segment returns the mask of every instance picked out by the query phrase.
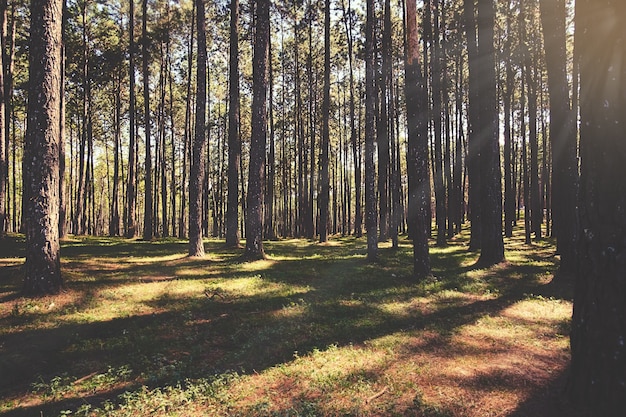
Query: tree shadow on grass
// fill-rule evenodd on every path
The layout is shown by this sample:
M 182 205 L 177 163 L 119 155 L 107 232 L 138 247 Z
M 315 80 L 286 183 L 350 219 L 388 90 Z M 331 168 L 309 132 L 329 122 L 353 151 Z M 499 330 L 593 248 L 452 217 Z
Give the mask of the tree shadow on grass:
M 71 382 L 111 368 L 129 367 L 133 374 L 118 382 L 126 388 L 109 390 L 83 399 L 75 397 L 53 399 L 42 404 L 9 411 L 0 415 L 33 415 L 44 409 L 46 414 L 58 412 L 86 401 L 97 406 L 107 399 L 114 400 L 120 391 L 142 384 L 151 387 L 166 387 L 189 378 L 201 378 L 234 370 L 243 373 L 260 372 L 274 366 L 290 362 L 296 351 L 300 355 L 331 346 L 361 345 L 367 341 L 396 333 L 432 329 L 440 334 L 439 349 L 449 343 L 449 339 L 458 329 L 483 317 L 495 315 L 530 294 L 541 294 L 546 286 L 534 277 L 535 269 L 522 270 L 517 278 L 505 284 L 496 297 L 453 301 L 441 298 L 430 311 L 411 310 L 409 314 L 395 314 L 384 308 L 387 303 L 404 302 L 446 290 L 458 289 L 473 278 L 465 276 L 470 269 L 463 265 L 465 257 L 452 248 L 447 254 L 433 257 L 433 267 L 438 278 L 431 282 L 415 283 L 409 275 L 410 262 L 403 258 L 409 249 L 385 253 L 384 261 L 374 266 L 359 257 L 362 247 L 353 242 L 340 249 L 310 244 L 293 247 L 279 242 L 268 245 L 270 257 L 285 258 L 256 268 L 253 264 L 243 272 L 239 270 L 232 251 L 223 251 L 223 259 L 216 261 L 168 260 L 138 265 L 121 265 L 122 272 L 112 269 L 110 277 L 100 269 L 89 270 L 98 277 L 92 282 L 74 282 L 84 293 L 74 307 L 81 311 L 91 303 L 97 289 L 143 281 L 152 284 L 169 281 L 155 279 L 156 275 L 180 277 L 180 269 L 192 267 L 216 270 L 199 277 L 193 275 L 174 279 L 219 279 L 217 283 L 257 274 L 268 287 L 246 296 L 216 291 L 213 297 L 208 294 L 171 294 L 165 291 L 160 297 L 144 302 L 151 313 L 89 323 L 63 323 L 50 328 L 34 328 L 4 335 L 0 341 L 0 375 L 9 375 L 0 379 L 0 398 L 16 398 L 32 389 L 37 380 L 50 381 L 57 375 L 66 375 Z M 154 249 L 134 250 L 132 242 L 119 245 L 97 245 L 93 258 L 115 258 L 118 248 L 130 253 L 166 257 L 180 252 L 179 243 Z M 499 270 L 489 271 L 493 285 L 502 284 L 502 277 L 511 275 L 515 265 L 503 265 Z M 0 318 L 2 327 L 25 325 L 23 318 L 10 316 Z M 74 253 L 66 251 L 67 256 L 86 256 L 77 245 Z

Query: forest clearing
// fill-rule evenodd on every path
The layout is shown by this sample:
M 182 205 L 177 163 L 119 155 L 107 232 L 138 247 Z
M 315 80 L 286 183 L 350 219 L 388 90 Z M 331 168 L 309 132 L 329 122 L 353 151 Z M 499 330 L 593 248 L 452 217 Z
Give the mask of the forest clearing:
M 187 241 L 173 239 L 149 242 L 107 237 L 70 237 L 62 243 L 62 270 L 67 287 L 57 296 L 21 298 L 24 237 L 15 234 L 0 243 L 0 416 L 108 415 L 113 416 L 193 415 L 288 416 L 350 415 L 355 416 L 572 416 L 561 397 L 569 356 L 569 331 L 572 303 L 571 282 L 552 282 L 557 260 L 552 240 L 545 239 L 526 246 L 521 229 L 513 237 L 506 240 L 507 262 L 485 269 L 473 269 L 477 255 L 467 251 L 468 231 L 453 239 L 447 247 L 431 247 L 433 277 L 418 283 L 412 278 L 411 243 L 402 235 L 397 251 L 381 242 L 379 262 L 366 262 L 366 239 L 335 237 L 325 245 L 302 239 L 266 241 L 267 260 L 241 263 L 242 249 L 225 249 L 224 240 L 205 240 L 206 258 L 186 257 Z

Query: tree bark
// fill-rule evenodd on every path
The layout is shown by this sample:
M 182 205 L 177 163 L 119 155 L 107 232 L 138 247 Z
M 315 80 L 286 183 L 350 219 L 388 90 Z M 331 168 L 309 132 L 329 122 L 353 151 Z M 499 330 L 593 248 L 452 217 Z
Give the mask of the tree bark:
M 7 2 L 4 0 L 0 2 L 0 36 L 2 40 L 2 51 L 0 51 L 0 238 L 4 236 L 7 230 L 8 224 L 7 219 L 8 209 L 7 205 L 8 197 L 8 131 L 5 121 L 6 116 L 5 107 L 6 103 L 5 96 L 5 73 L 4 56 L 6 32 L 6 18 Z
M 241 155 L 241 143 L 239 133 L 240 94 L 239 91 L 239 40 L 238 36 L 239 6 L 239 0 L 231 0 L 230 7 L 230 50 L 229 73 L 229 103 L 228 126 L 228 188 L 226 222 L 226 245 L 230 247 L 238 247 L 240 243 L 240 239 L 238 226 L 239 220 L 239 167 Z
M 481 182 L 480 189 L 481 235 L 481 251 L 478 264 L 482 266 L 488 266 L 496 264 L 504 260 L 504 246 L 502 232 L 502 201 L 498 122 L 498 113 L 496 87 L 494 36 L 494 27 L 495 19 L 494 0 L 478 0 L 478 64 L 480 69 L 478 78 L 480 95 L 479 102 L 480 172 Z
M 580 200 L 580 235 L 578 268 L 576 276 L 571 338 L 571 372 L 569 382 L 569 393 L 573 402 L 589 416 L 615 417 L 623 416 L 626 405 L 626 287 L 623 280 L 626 275 L 626 185 L 623 180 L 626 173 L 626 99 L 623 93 L 626 89 L 626 56 L 623 52 L 626 39 L 626 3 L 606 0 L 578 0 L 576 4 L 577 47 L 580 52 L 580 87 L 581 107 L 580 141 L 581 153 Z
M 33 0 L 30 7 L 31 19 L 31 41 L 29 51 L 29 92 L 28 125 L 25 139 L 24 170 L 25 191 L 28 197 L 25 201 L 26 239 L 26 256 L 23 292 L 28 295 L 57 293 L 63 284 L 60 267 L 60 248 L 58 232 L 59 200 L 59 172 L 60 120 L 61 99 L 60 94 L 62 27 L 63 0 Z
M 330 188 L 329 177 L 329 153 L 330 131 L 329 123 L 330 115 L 330 47 L 330 0 L 325 0 L 324 25 L 324 75 L 323 90 L 322 113 L 323 122 L 322 125 L 322 134 L 320 146 L 320 194 L 319 199 L 320 215 L 319 228 L 320 242 L 326 242 L 328 239 L 328 227 L 329 205 Z
M 376 85 L 375 76 L 376 72 L 375 63 L 375 42 L 374 38 L 375 34 L 375 6 L 373 0 L 367 0 L 366 5 L 365 52 L 365 71 L 366 75 L 365 86 L 365 207 L 365 212 L 367 240 L 367 258 L 370 262 L 376 260 L 378 255 L 377 216 L 376 191 L 375 187 L 376 167 L 374 162 L 375 140 L 376 136 L 375 127 L 375 115 Z
M 153 222 L 152 164 L 151 147 L 151 127 L 150 104 L 149 61 L 149 51 L 148 53 L 149 41 L 147 31 L 147 0 L 143 0 L 142 7 L 142 60 L 143 82 L 144 110 L 144 122 L 145 144 L 146 153 L 145 154 L 145 180 L 144 223 L 143 240 L 149 241 L 154 237 Z
M 416 0 L 406 0 L 406 39 L 407 45 L 405 63 L 406 83 L 405 87 L 408 133 L 407 167 L 409 192 L 408 201 L 408 231 L 413 243 L 413 273 L 416 279 L 422 279 L 430 275 L 430 263 L 428 243 L 428 232 L 430 228 L 430 218 L 428 214 L 428 207 L 430 203 L 430 184 L 428 160 L 428 120 L 427 111 L 428 101 L 425 78 L 422 73 L 419 58 L 419 46 L 416 8 Z
M 482 243 L 482 219 L 480 206 L 481 202 L 480 145 L 480 120 L 479 102 L 481 93 L 479 84 L 480 70 L 478 55 L 475 9 L 475 0 L 464 0 L 464 20 L 467 40 L 468 68 L 469 85 L 468 90 L 468 146 L 466 163 L 469 186 L 468 192 L 469 208 L 469 216 L 471 224 L 471 231 L 469 247 L 470 252 L 480 250 Z
M 267 111 L 268 57 L 270 29 L 270 0 L 258 0 L 256 6 L 257 15 L 254 40 L 253 61 L 252 136 L 251 136 L 247 200 L 246 231 L 246 247 L 244 257 L 249 260 L 260 259 L 265 257 L 263 246 L 263 188 L 265 177 L 265 159 L 267 127 Z
M 190 173 L 189 198 L 189 256 L 196 257 L 201 257 L 205 254 L 203 241 L 202 226 L 203 185 L 206 173 L 205 161 L 206 157 L 206 102 L 207 88 L 206 84 L 207 62 L 206 33 L 205 7 L 204 0 L 196 0 L 197 38 L 197 62 L 195 130 L 192 155 L 192 163 Z
M 137 176 L 136 172 L 137 164 L 135 117 L 135 65 L 134 61 L 135 55 L 134 26 L 134 0 L 129 0 L 130 7 L 129 10 L 129 102 L 129 150 L 126 205 L 125 238 L 134 238 L 137 234 L 136 205 L 136 194 Z

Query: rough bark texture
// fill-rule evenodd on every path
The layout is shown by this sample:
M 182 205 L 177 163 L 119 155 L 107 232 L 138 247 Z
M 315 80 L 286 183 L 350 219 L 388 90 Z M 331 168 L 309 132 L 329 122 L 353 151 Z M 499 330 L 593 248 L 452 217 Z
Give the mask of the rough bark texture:
M 193 143 L 192 158 L 190 172 L 189 199 L 189 255 L 196 257 L 205 256 L 202 232 L 202 214 L 203 192 L 202 188 L 205 176 L 206 144 L 206 99 L 207 93 L 206 78 L 206 63 L 207 59 L 206 40 L 206 25 L 204 0 L 196 0 L 197 24 L 197 59 L 195 133 Z
M 229 104 L 228 127 L 228 188 L 226 222 L 226 245 L 232 247 L 236 247 L 240 245 L 240 240 L 238 224 L 239 220 L 239 190 L 238 186 L 240 157 L 241 157 L 241 145 L 239 133 L 239 115 L 240 107 L 239 84 L 239 57 L 238 36 L 239 0 L 231 0 L 230 9 L 231 18 L 230 21 L 230 57 L 229 80 Z
M 375 73 L 374 44 L 374 21 L 375 17 L 374 4 L 374 0 L 367 0 L 366 4 L 367 10 L 365 36 L 366 40 L 365 45 L 365 62 L 366 70 L 365 93 L 365 175 L 365 216 L 367 239 L 367 260 L 376 260 L 378 251 L 376 190 L 375 186 L 376 168 L 374 163 L 375 141 L 375 104 L 376 96 Z
M 504 260 L 504 246 L 502 232 L 502 201 L 500 159 L 498 135 L 498 114 L 496 88 L 494 37 L 494 25 L 495 13 L 493 0 L 478 0 L 478 56 L 480 72 L 478 78 L 473 80 L 479 83 L 480 98 L 479 103 L 480 115 L 479 119 L 480 125 L 479 139 L 480 153 L 480 174 L 481 180 L 480 195 L 481 231 L 481 250 L 479 264 L 485 266 L 496 264 Z
M 581 120 L 580 234 L 578 270 L 576 279 L 571 338 L 572 359 L 569 386 L 572 400 L 586 410 L 584 415 L 608 417 L 623 416 L 626 408 L 626 287 L 624 279 L 626 272 L 626 143 L 626 56 L 623 51 L 626 40 L 626 3 L 607 0 L 577 0 L 576 5 L 576 29 L 580 37 L 580 58 Z
M 62 25 L 62 0 L 32 0 L 31 5 L 31 40 L 29 54 L 29 93 L 28 124 L 25 141 L 24 167 L 24 179 L 25 193 L 29 196 L 25 201 L 26 259 L 25 264 L 24 293 L 30 295 L 56 293 L 63 286 L 60 268 L 60 248 L 58 235 L 59 197 L 60 96 Z
M 408 135 L 407 165 L 409 194 L 408 209 L 408 231 L 413 243 L 413 253 L 414 275 L 418 280 L 430 275 L 430 262 L 428 244 L 428 232 L 430 228 L 430 218 L 428 214 L 428 207 L 430 203 L 430 183 L 428 165 L 428 131 L 427 110 L 428 102 L 425 79 L 422 73 L 419 58 L 419 43 L 415 0 L 406 0 L 406 36 L 407 48 L 405 62 L 406 84 L 405 89 L 407 113 Z
M 578 186 L 578 167 L 576 143 L 575 112 L 571 109 L 566 67 L 567 58 L 566 45 L 566 17 L 565 0 L 540 0 L 541 16 L 543 26 L 550 109 L 550 136 L 552 155 L 552 204 L 553 234 L 557 239 L 557 249 L 561 256 L 559 272 L 561 276 L 575 273 L 577 266 L 577 250 L 576 246 L 578 226 L 577 200 Z
M 263 247 L 263 189 L 265 173 L 265 159 L 267 127 L 267 94 L 268 74 L 267 70 L 268 62 L 269 38 L 270 22 L 269 18 L 270 0 L 257 0 L 257 13 L 253 57 L 252 133 L 250 147 L 250 156 L 247 201 L 246 230 L 246 247 L 244 256 L 248 259 L 261 259 L 265 257 Z
M 8 173 L 8 154 L 7 150 L 8 146 L 7 134 L 8 130 L 5 127 L 5 93 L 4 70 L 3 57 L 5 53 L 0 53 L 0 237 L 4 236 L 8 227 L 7 217 Z M 0 26 L 2 39 L 5 39 L 6 27 L 6 11 L 7 5 L 6 0 L 0 2 Z
M 325 12 L 324 25 L 325 29 L 324 42 L 324 81 L 323 90 L 322 113 L 323 122 L 322 125 L 322 134 L 320 146 L 320 194 L 319 199 L 320 215 L 319 228 L 320 242 L 326 242 L 328 239 L 328 227 L 329 205 L 330 190 L 329 173 L 329 153 L 330 131 L 329 123 L 330 115 L 330 0 L 325 0 Z

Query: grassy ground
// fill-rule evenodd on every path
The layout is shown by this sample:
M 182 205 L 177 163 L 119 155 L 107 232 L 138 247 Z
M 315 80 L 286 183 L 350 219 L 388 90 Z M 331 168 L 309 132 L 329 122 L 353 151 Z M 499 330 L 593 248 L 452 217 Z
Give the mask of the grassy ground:
M 288 416 L 540 416 L 571 415 L 560 395 L 569 358 L 570 288 L 567 283 L 551 283 L 555 262 L 552 243 L 546 239 L 526 247 L 521 236 L 507 241 L 507 262 L 489 269 L 473 270 L 476 254 L 467 253 L 465 235 L 453 240 L 446 248 L 432 248 L 433 279 L 418 283 L 411 279 L 410 245 L 403 237 L 398 251 L 383 242 L 378 263 L 365 262 L 365 239 L 335 238 L 325 245 L 303 240 L 286 240 L 266 243 L 267 260 L 240 264 L 240 250 L 225 250 L 223 241 L 207 240 L 205 259 L 186 258 L 187 242 L 175 240 L 148 242 L 109 238 L 71 238 L 63 243 L 62 266 L 67 288 L 58 296 L 32 299 L 19 296 L 24 239 L 13 235 L 0 244 L 0 416 L 108 415 L 113 416 L 191 415 Z

